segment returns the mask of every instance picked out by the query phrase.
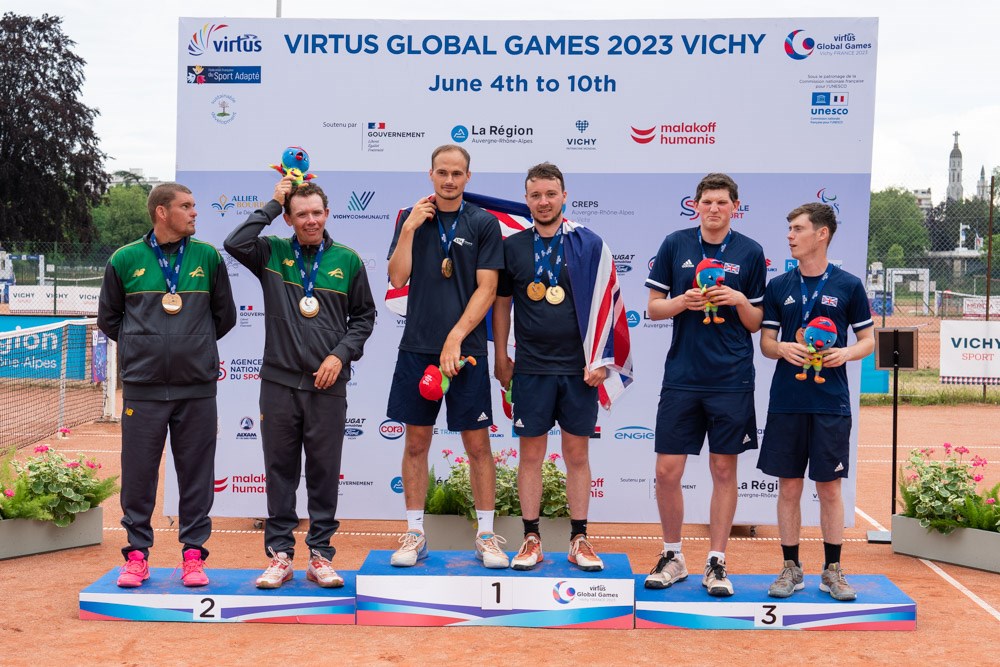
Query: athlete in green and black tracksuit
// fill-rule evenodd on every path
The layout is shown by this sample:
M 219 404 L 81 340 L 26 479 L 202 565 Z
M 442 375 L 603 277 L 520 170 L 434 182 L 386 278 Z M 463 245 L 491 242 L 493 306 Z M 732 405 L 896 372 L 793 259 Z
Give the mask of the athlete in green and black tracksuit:
M 258 277 L 263 291 L 265 315 L 265 346 L 261 377 L 260 411 L 267 489 L 268 518 L 265 529 L 265 550 L 294 556 L 293 530 L 298 524 L 296 497 L 304 451 L 310 528 L 305 541 L 309 549 L 330 560 L 335 552 L 329 540 L 339 525 L 336 516 L 341 458 L 347 406 L 346 389 L 351 362 L 360 359 L 375 322 L 376 310 L 364 265 L 354 250 L 334 242 L 324 229 L 328 212 L 326 197 L 319 188 L 312 186 L 291 191 L 285 217 L 295 233 L 290 237 L 259 236 L 282 211 L 282 204 L 273 199 L 253 213 L 225 239 L 224 248 Z M 310 296 L 316 300 L 305 307 L 302 299 Z M 323 251 L 318 266 L 314 264 L 321 246 Z M 285 193 L 275 194 L 285 200 Z
M 236 315 L 227 270 L 214 246 L 194 239 L 194 200 L 183 185 L 173 200 L 157 208 L 166 214 L 154 223 L 154 229 L 140 239 L 117 250 L 107 264 L 100 295 L 98 319 L 99 328 L 118 343 L 118 359 L 123 388 L 121 504 L 128 544 L 121 552 L 141 551 L 147 557 L 154 537 L 150 521 L 155 504 L 160 462 L 168 428 L 179 490 L 179 540 L 185 549 L 199 549 L 204 560 L 209 552 L 203 547 L 211 532 L 210 512 L 214 498 L 214 466 L 217 424 L 216 392 L 220 360 L 216 342 L 235 325 Z M 153 244 L 154 237 L 171 272 L 177 264 L 179 252 L 183 249 L 174 290 L 181 307 L 171 314 L 163 302 L 171 294 Z

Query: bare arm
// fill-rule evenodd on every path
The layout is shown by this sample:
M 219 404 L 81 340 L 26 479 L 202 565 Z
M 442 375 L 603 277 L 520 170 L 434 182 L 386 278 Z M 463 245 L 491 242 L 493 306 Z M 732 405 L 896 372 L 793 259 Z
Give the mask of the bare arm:
M 414 235 L 419 228 L 428 220 L 432 219 L 436 213 L 436 209 L 432 201 L 428 196 L 419 200 L 413 207 L 408 217 L 402 224 L 397 242 L 389 261 L 388 267 L 389 281 L 394 288 L 402 288 L 410 278 L 412 270 L 412 247 Z
M 446 338 L 440 357 L 440 361 L 442 372 L 449 377 L 453 377 L 458 371 L 458 364 L 461 354 L 461 344 L 468 335 L 483 319 L 496 297 L 496 291 L 499 271 L 495 269 L 478 269 L 476 272 L 477 286 L 463 313 Z
M 709 287 L 705 295 L 714 305 L 719 306 L 725 305 L 734 307 L 742 325 L 751 333 L 755 333 L 760 330 L 763 319 L 763 306 L 751 304 L 745 294 L 726 285 Z
M 843 365 L 849 361 L 859 360 L 871 354 L 874 349 L 875 342 L 874 335 L 874 327 L 869 327 L 858 332 L 855 332 L 856 342 L 852 345 L 841 348 L 834 348 L 823 357 L 823 366 L 832 368 Z
M 493 305 L 493 331 L 495 350 L 495 363 L 494 376 L 505 388 L 512 378 L 513 364 L 508 353 L 508 345 L 511 322 L 511 307 L 512 297 L 498 296 Z

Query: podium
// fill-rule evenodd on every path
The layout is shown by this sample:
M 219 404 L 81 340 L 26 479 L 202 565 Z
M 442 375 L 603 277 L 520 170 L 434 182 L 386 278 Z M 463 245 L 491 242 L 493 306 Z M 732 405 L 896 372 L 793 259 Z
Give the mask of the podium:
M 651 628 L 753 630 L 916 630 L 916 606 L 913 600 L 882 575 L 852 575 L 849 580 L 858 593 L 858 600 L 845 602 L 832 599 L 829 594 L 819 591 L 820 575 L 808 575 L 804 578 L 805 588 L 784 599 L 768 597 L 767 590 L 774 579 L 774 575 L 731 575 L 736 594 L 727 598 L 711 598 L 701 584 L 701 577 L 693 575 L 667 589 L 653 590 L 643 588 L 645 576 L 636 576 L 635 627 L 641 629 Z
M 150 579 L 140 587 L 130 589 L 116 587 L 119 568 L 115 568 L 79 593 L 79 616 L 83 620 L 206 622 L 241 622 L 344 625 L 355 625 L 355 573 L 338 571 L 346 582 L 342 588 L 324 589 L 306 580 L 304 570 L 296 571 L 294 579 L 275 590 L 258 590 L 254 583 L 260 572 L 256 570 L 205 569 L 211 583 L 205 587 L 189 588 L 182 586 L 179 576 L 172 578 L 172 568 L 150 568 Z
M 397 568 L 390 565 L 391 550 L 371 551 L 357 574 L 357 624 L 395 626 L 498 626 L 544 628 L 628 629 L 633 627 L 634 595 L 633 575 L 626 555 L 620 554 L 602 554 L 605 565 L 603 572 L 583 572 L 568 562 L 565 553 L 546 553 L 544 561 L 530 571 L 494 570 L 485 568 L 472 551 L 431 551 L 428 558 L 409 568 Z

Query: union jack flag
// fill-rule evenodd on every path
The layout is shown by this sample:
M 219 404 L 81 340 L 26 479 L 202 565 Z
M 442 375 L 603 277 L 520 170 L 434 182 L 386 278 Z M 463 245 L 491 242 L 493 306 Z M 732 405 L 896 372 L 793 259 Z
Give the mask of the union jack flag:
M 821 296 L 821 305 L 824 305 L 834 307 L 838 306 L 838 298 L 830 296 Z
M 740 272 L 740 265 L 731 263 L 724 263 L 724 270 L 726 273 L 730 273 L 738 275 Z

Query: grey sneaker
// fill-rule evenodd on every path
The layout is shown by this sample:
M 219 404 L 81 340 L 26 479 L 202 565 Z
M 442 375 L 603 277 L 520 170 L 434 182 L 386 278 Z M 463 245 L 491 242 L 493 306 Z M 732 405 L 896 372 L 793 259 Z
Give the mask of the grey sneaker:
M 712 557 L 705 567 L 705 573 L 702 584 L 706 588 L 709 595 L 719 597 L 725 597 L 732 596 L 734 592 L 732 581 L 728 578 L 725 561 L 721 561 L 716 557 Z
M 644 587 L 651 589 L 661 589 L 668 588 L 676 582 L 684 581 L 688 577 L 688 573 L 683 554 L 679 552 L 668 551 L 659 555 L 659 560 L 645 580 Z
M 855 600 L 857 596 L 855 589 L 847 582 L 839 563 L 830 563 L 826 569 L 822 572 L 821 578 L 821 582 L 819 587 L 821 591 L 830 593 L 831 597 L 840 601 L 848 601 Z
M 789 598 L 796 591 L 804 589 L 803 569 L 792 560 L 785 560 L 783 569 L 778 577 L 770 586 L 768 590 L 768 596 L 778 598 Z

